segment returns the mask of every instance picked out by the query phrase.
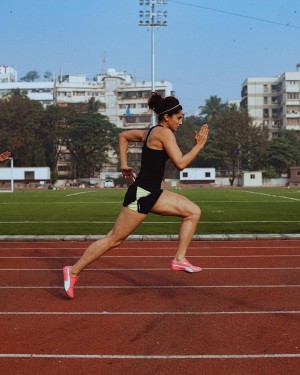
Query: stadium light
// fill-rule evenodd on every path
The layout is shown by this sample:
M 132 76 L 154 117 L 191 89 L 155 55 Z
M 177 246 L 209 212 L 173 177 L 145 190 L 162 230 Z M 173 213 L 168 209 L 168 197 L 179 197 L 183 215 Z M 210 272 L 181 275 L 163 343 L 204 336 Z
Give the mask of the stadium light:
M 154 36 L 155 28 L 162 26 L 167 26 L 167 11 L 163 10 L 163 7 L 167 5 L 167 0 L 139 0 L 139 3 L 144 9 L 139 11 L 140 20 L 139 22 L 139 26 L 151 27 L 151 79 L 152 85 L 151 89 L 153 93 L 155 90 L 155 41 Z M 155 115 L 152 111 L 152 117 L 151 122 L 152 126 L 155 126 Z M 160 9 L 156 11 L 155 6 L 159 7 Z

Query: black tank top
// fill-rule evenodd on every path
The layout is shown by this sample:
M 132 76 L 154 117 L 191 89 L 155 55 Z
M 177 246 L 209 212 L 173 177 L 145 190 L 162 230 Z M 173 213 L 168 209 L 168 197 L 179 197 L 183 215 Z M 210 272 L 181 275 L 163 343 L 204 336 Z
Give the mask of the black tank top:
M 142 152 L 141 164 L 141 168 L 138 176 L 136 180 L 137 185 L 149 191 L 160 189 L 162 180 L 164 176 L 165 166 L 166 161 L 169 159 L 168 155 L 165 150 L 156 150 L 152 149 L 147 146 L 147 142 L 150 132 L 156 127 L 162 125 L 157 125 L 149 130 L 143 145 Z

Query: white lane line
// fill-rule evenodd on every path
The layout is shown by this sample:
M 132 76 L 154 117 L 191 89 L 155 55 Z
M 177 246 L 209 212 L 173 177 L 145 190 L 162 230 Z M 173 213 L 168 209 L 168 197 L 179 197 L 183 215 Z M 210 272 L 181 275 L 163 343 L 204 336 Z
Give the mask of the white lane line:
M 133 312 L 122 312 L 118 311 L 114 312 L 108 311 L 94 311 L 90 312 L 88 311 L 80 312 L 72 311 L 74 312 L 56 311 L 38 311 L 32 312 L 28 311 L 22 312 L 18 311 L 4 312 L 0 312 L 0 315 L 101 315 L 99 316 L 106 315 L 106 316 L 113 315 L 169 315 L 173 316 L 180 315 L 178 316 L 191 315 L 266 315 L 296 314 L 300 314 L 300 311 L 285 311 L 279 310 L 281 311 L 218 311 L 188 312 L 171 312 L 173 311 L 165 312 L 150 311 L 140 312 L 141 311 Z
M 300 358 L 300 353 L 293 353 L 271 354 L 245 354 L 215 355 L 211 354 L 203 355 L 198 355 L 196 354 L 190 355 L 126 355 L 95 354 L 47 354 L 9 353 L 4 354 L 0 354 L 0 358 L 45 358 L 74 359 L 134 359 L 153 359 L 157 360 L 166 359 L 228 359 L 247 359 L 270 358 Z
M 120 205 L 124 201 L 85 201 L 81 202 L 75 201 L 61 201 L 45 202 L 41 202 L 34 201 L 30 202 L 0 202 L 0 205 L 39 205 L 68 204 L 66 205 L 75 204 L 85 204 L 83 205 L 92 204 L 99 204 L 97 205 L 104 204 L 115 204 Z M 221 201 L 201 201 L 195 200 L 194 203 L 210 203 L 208 204 L 215 203 L 226 203 L 230 204 L 235 203 L 260 203 L 258 204 L 265 203 L 294 203 L 292 202 L 286 202 L 285 200 L 279 201 L 270 200 L 258 201 L 245 200 L 245 201 L 241 200 L 225 201 L 219 200 Z M 68 196 L 79 194 L 78 193 L 69 195 Z
M 280 255 L 232 255 L 218 256 L 196 255 L 189 255 L 188 258 L 271 258 L 300 257 L 300 254 L 282 254 Z M 79 256 L 0 256 L 0 259 L 75 259 Z M 114 258 L 112 259 L 124 258 L 128 259 L 135 258 L 172 258 L 172 255 L 153 256 L 147 255 L 139 255 L 141 256 L 132 255 L 116 256 L 118 255 L 110 256 L 105 256 L 104 254 L 103 258 Z
M 96 224 L 115 224 L 115 221 L 91 221 L 87 220 L 81 221 L 75 220 L 77 221 L 61 221 L 56 220 L 52 221 L 0 221 L 0 224 L 81 224 L 85 223 Z M 231 224 L 255 223 L 300 223 L 300 220 L 242 220 L 242 221 L 239 220 L 235 221 L 201 221 L 201 224 L 224 224 L 222 223 Z M 179 219 L 176 221 L 145 221 L 141 224 L 149 225 L 174 224 L 178 225 L 180 223 Z
M 287 200 L 300 201 L 300 199 L 289 197 L 278 195 L 263 193 L 259 192 L 255 192 L 251 191 L 243 190 L 243 192 L 253 194 L 266 196 L 278 198 L 287 199 Z M 276 203 L 278 202 L 273 202 Z
M 66 197 L 78 195 L 83 194 L 93 193 L 96 191 L 92 190 L 90 191 L 86 191 L 80 192 L 69 194 L 66 195 Z
M 285 249 L 295 249 L 300 250 L 300 240 L 283 240 L 287 246 L 275 246 L 271 243 L 270 245 L 264 246 L 249 246 L 237 245 L 233 246 L 233 244 L 228 246 L 225 242 L 232 242 L 229 240 L 219 240 L 207 240 L 211 243 L 223 241 L 222 245 L 217 248 L 200 244 L 199 247 L 194 246 L 189 248 L 189 251 L 214 250 L 219 250 L 221 251 L 225 249 L 227 250 L 242 251 L 246 249 L 253 249 L 259 251 L 266 249 L 270 250 Z M 15 246 L 9 247 L 2 246 L 0 241 L 0 251 L 11 251 L 13 252 L 21 250 L 31 250 L 38 251 L 45 250 L 56 251 L 67 250 L 76 250 L 80 251 L 85 250 L 87 246 L 79 247 L 67 247 L 63 246 L 55 247 L 34 247 L 36 246 L 21 247 L 15 242 Z M 172 250 L 176 249 L 176 241 L 167 240 L 157 241 L 160 244 L 168 242 L 173 242 L 175 246 L 171 247 L 162 247 L 158 246 L 152 247 L 147 246 L 147 243 L 154 241 L 149 241 L 146 242 L 142 240 L 136 242 L 144 242 L 138 246 L 140 247 L 118 247 L 118 250 L 125 251 L 130 250 L 134 250 L 138 252 L 142 251 L 155 250 L 163 251 L 166 250 Z M 299 245 L 292 246 L 288 246 L 288 243 L 296 241 Z M 200 243 L 205 243 L 205 240 L 201 240 Z M 238 241 L 248 241 L 243 239 L 242 239 Z M 132 242 L 128 240 L 128 242 Z M 248 240 L 252 241 L 251 239 Z
M 58 202 L 60 201 L 52 202 L 40 202 L 33 201 L 35 202 L 0 202 L 0 205 L 47 205 L 51 205 L 55 204 L 59 205 L 64 204 L 68 205 L 79 204 L 85 204 L 83 205 L 91 204 L 95 205 L 96 204 L 100 205 L 101 204 L 118 204 L 118 205 L 122 204 L 122 201 L 107 201 L 103 202 L 99 201 L 85 201 L 81 202 L 75 201 L 68 201 Z M 287 203 L 285 202 L 280 202 L 283 203 Z M 259 203 L 261 202 L 257 202 L 255 203 Z
M 199 285 L 194 286 L 188 285 L 141 285 L 119 286 L 120 285 L 112 286 L 91 285 L 91 286 L 85 285 L 87 286 L 76 286 L 76 289 L 199 289 L 222 288 L 256 288 L 300 288 L 300 285 Z M 63 289 L 63 286 L 48 285 L 50 286 L 0 286 L 0 289 Z
M 213 267 L 215 268 L 209 267 L 204 267 L 203 270 L 217 270 L 215 271 L 222 270 L 300 270 L 300 267 Z M 84 272 L 113 271 L 156 271 L 170 271 L 170 268 L 95 268 L 91 269 L 87 269 L 83 270 Z M 44 271 L 42 272 L 49 271 L 61 271 L 63 268 L 0 268 L 0 271 Z

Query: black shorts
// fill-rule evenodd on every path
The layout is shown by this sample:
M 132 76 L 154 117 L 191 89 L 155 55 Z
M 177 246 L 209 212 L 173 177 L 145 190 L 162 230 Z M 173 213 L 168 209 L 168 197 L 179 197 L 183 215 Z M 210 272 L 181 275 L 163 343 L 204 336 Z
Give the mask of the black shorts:
M 138 186 L 134 182 L 128 189 L 123 202 L 123 206 L 128 208 L 139 213 L 148 214 L 151 209 L 157 201 L 161 194 L 163 190 L 161 189 L 155 190 L 151 192 Z

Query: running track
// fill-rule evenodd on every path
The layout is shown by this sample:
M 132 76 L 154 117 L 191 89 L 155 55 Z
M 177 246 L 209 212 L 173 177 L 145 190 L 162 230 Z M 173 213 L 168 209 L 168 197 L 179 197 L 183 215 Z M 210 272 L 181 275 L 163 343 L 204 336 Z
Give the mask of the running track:
M 197 265 L 203 266 L 204 270 L 197 274 L 169 271 L 169 265 L 177 243 L 173 241 L 128 241 L 96 262 L 81 274 L 74 300 L 68 300 L 63 292 L 61 269 L 64 265 L 73 264 L 87 246 L 87 242 L 0 242 L 1 273 L 0 288 L 0 370 L 1 375 L 33 374 L 44 375 L 76 374 L 127 375 L 160 374 L 261 375 L 300 374 L 300 240 L 238 241 L 193 241 L 187 257 Z

